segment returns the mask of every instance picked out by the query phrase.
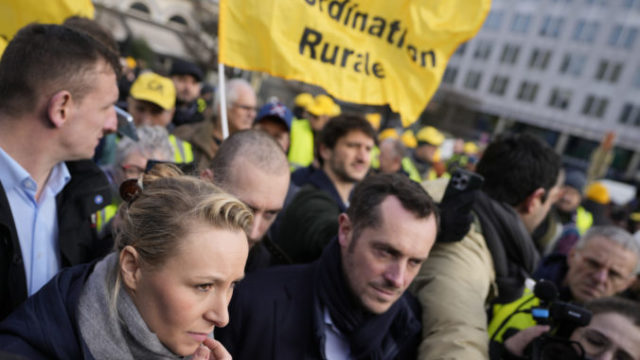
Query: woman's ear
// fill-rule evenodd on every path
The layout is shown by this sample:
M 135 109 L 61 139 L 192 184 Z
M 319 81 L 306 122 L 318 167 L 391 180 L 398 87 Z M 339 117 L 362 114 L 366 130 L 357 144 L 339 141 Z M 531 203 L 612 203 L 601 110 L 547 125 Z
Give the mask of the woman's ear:
M 124 247 L 120 252 L 119 258 L 120 270 L 121 276 L 124 283 L 129 290 L 135 292 L 138 283 L 141 277 L 140 264 L 140 257 L 136 249 L 129 245 Z

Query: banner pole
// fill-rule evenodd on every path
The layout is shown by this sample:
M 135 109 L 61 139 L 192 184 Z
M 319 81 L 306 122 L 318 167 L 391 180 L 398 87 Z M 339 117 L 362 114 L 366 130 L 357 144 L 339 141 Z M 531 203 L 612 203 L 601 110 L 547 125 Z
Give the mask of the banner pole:
M 220 117 L 219 121 L 221 122 L 223 139 L 226 139 L 229 135 L 228 125 L 227 118 L 226 93 L 225 88 L 225 83 L 224 64 L 218 61 L 218 90 L 220 93 Z

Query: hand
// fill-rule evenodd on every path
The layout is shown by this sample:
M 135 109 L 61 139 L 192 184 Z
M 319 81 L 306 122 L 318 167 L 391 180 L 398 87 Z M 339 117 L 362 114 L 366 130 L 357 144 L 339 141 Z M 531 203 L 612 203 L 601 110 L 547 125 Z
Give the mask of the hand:
M 220 342 L 211 338 L 207 338 L 198 348 L 194 354 L 191 360 L 230 360 L 233 358 L 231 356 Z
M 522 330 L 507 339 L 504 343 L 504 347 L 512 354 L 520 357 L 524 356 L 524 349 L 536 338 L 540 336 L 551 329 L 548 325 L 537 325 Z

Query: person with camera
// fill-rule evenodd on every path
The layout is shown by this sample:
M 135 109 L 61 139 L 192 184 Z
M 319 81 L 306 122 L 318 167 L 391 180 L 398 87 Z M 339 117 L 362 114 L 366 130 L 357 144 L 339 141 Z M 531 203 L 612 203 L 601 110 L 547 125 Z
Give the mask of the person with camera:
M 614 226 L 596 226 L 587 231 L 567 256 L 559 254 L 552 255 L 544 259 L 541 266 L 533 276 L 537 279 L 547 279 L 559 290 L 556 296 L 558 300 L 565 302 L 582 303 L 599 298 L 611 296 L 621 293 L 631 285 L 640 269 L 640 243 L 626 231 Z M 506 334 L 529 327 L 536 324 L 535 317 L 531 310 L 537 308 L 545 301 L 544 296 L 526 290 L 521 298 L 509 304 L 493 306 L 488 330 L 491 338 L 492 348 L 503 341 Z
M 584 359 L 595 360 L 636 360 L 640 359 L 640 303 L 617 297 L 606 297 L 591 301 L 586 304 L 586 309 L 591 312 L 591 319 L 587 326 L 575 328 L 568 338 L 561 338 L 549 335 L 549 325 L 538 325 L 522 330 L 505 341 L 505 351 L 501 357 L 491 358 L 509 360 L 513 359 L 576 360 Z

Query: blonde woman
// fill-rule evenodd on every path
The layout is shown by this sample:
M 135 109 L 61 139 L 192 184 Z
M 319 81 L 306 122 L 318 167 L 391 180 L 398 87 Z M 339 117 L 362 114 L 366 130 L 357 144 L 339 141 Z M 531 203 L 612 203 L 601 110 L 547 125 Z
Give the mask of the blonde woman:
M 229 320 L 227 308 L 235 283 L 242 278 L 248 251 L 248 244 L 245 231 L 252 221 L 252 214 L 245 205 L 210 183 L 182 175 L 174 166 L 158 165 L 151 173 L 123 185 L 125 202 L 120 209 L 121 222 L 116 231 L 116 251 L 97 262 L 64 270 L 0 324 L 0 350 L 34 359 L 176 359 L 193 355 L 193 359 L 231 359 L 224 347 L 213 338 L 213 329 L 227 325 Z

